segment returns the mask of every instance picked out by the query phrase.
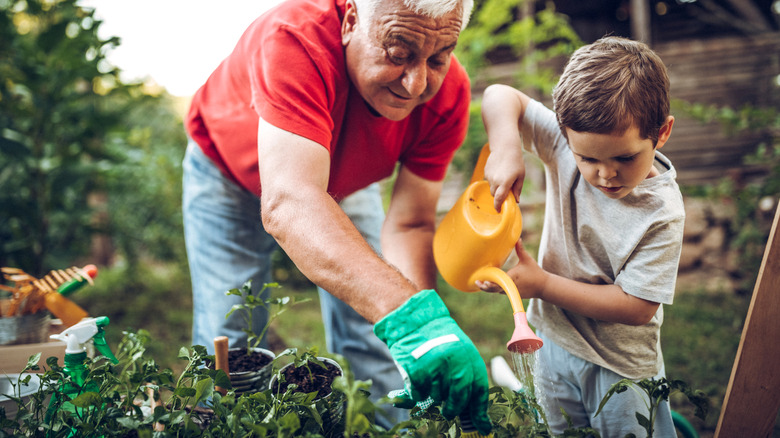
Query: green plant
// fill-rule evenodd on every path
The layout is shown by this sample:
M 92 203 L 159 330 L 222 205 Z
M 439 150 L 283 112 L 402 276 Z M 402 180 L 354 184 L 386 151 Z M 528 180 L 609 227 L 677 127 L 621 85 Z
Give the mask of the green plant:
M 272 322 L 290 307 L 300 303 L 307 302 L 309 299 L 297 300 L 289 297 L 265 298 L 266 292 L 269 288 L 279 288 L 279 283 L 265 283 L 259 291 L 253 292 L 251 286 L 253 281 L 249 280 L 240 288 L 235 288 L 226 292 L 227 295 L 241 296 L 243 302 L 232 306 L 231 310 L 227 313 L 226 318 L 236 311 L 240 311 L 243 319 L 245 323 L 243 331 L 247 334 L 247 355 L 259 346 L 263 339 Z M 259 307 L 268 310 L 267 322 L 259 334 L 252 329 L 253 323 L 254 310 Z
M 492 402 L 489 411 L 491 419 L 503 433 L 495 436 L 549 436 L 543 409 L 535 398 L 523 392 L 517 392 L 501 387 L 495 387 L 490 390 Z
M 155 360 L 149 357 L 145 348 L 150 339 L 146 333 L 126 332 L 115 353 L 120 363 L 114 365 L 100 357 L 88 359 L 89 381 L 98 383 L 98 392 L 85 392 L 69 401 L 82 410 L 75 412 L 55 408 L 55 413 L 47 423 L 45 416 L 51 397 L 68 379 L 54 357 L 47 360 L 43 370 L 39 368 L 40 355 L 32 356 L 19 378 L 20 386 L 36 377 L 42 381 L 38 391 L 25 401 L 20 397 L 13 397 L 19 407 L 18 415 L 10 419 L 0 410 L 0 436 L 68 437 L 155 436 L 199 437 L 252 436 L 285 437 L 296 436 L 319 437 L 436 437 L 459 438 L 462 433 L 460 419 L 445 420 L 437 406 L 413 409 L 411 419 L 386 430 L 373 422 L 382 410 L 366 397 L 370 382 L 356 381 L 343 357 L 335 357 L 342 370 L 342 375 L 333 381 L 332 389 L 338 396 L 330 404 L 317 399 L 315 392 L 304 393 L 291 390 L 275 393 L 270 389 L 255 393 L 237 395 L 231 388 L 228 376 L 223 371 L 206 368 L 203 362 L 214 359 L 200 346 L 180 349 L 179 358 L 185 362 L 182 372 L 177 375 L 169 369 L 160 369 Z M 551 436 L 540 417 L 538 404 L 524 393 L 493 386 L 490 390 L 489 411 L 496 438 Z M 674 390 L 689 392 L 680 381 L 649 381 L 638 384 L 656 399 L 666 397 Z M 292 356 L 299 366 L 317 367 L 317 351 L 291 349 L 279 356 Z M 569 429 L 563 436 L 592 436 L 592 429 Z M 343 404 L 343 416 L 331 417 L 337 404 Z M 613 392 L 623 391 L 635 383 L 623 382 Z M 225 396 L 214 390 L 216 386 L 230 389 Z M 37 375 L 23 374 L 27 371 L 44 371 Z M 637 419 L 646 418 L 637 413 Z
M 696 407 L 695 415 L 703 421 L 706 417 L 709 406 L 708 400 L 702 391 L 693 391 L 685 382 L 678 380 L 669 380 L 665 378 L 656 379 L 652 378 L 638 381 L 624 379 L 612 385 L 610 389 L 602 400 L 595 415 L 599 414 L 608 401 L 616 394 L 632 389 L 642 396 L 646 397 L 645 404 L 648 410 L 648 415 L 639 412 L 635 413 L 637 421 L 647 432 L 647 437 L 652 437 L 658 406 L 663 400 L 668 402 L 671 394 L 676 391 L 683 392 Z

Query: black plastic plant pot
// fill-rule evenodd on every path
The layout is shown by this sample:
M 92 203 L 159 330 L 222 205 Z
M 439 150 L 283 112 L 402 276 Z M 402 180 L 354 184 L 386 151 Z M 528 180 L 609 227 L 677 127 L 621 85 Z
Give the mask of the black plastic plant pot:
M 335 360 L 324 357 L 315 358 L 325 365 L 325 369 L 315 363 L 295 367 L 295 363 L 290 363 L 282 367 L 272 376 L 268 387 L 270 388 L 274 397 L 278 397 L 287 392 L 289 385 L 297 385 L 290 390 L 294 392 L 310 393 L 317 391 L 314 403 L 323 421 L 322 425 L 324 432 L 330 436 L 336 427 L 343 426 L 341 422 L 344 416 L 346 405 L 346 400 L 344 394 L 337 391 L 333 391 L 331 385 L 336 378 L 343 375 L 343 369 Z
M 257 362 L 257 369 L 245 370 L 246 367 L 240 367 L 236 366 L 236 360 L 247 360 L 241 356 L 241 352 L 246 356 L 247 348 L 233 348 L 228 351 L 230 368 L 229 377 L 234 390 L 238 394 L 249 394 L 265 390 L 268 386 L 272 376 L 272 363 L 276 356 L 272 351 L 258 347 L 252 349 L 252 356 L 256 355 L 251 362 Z

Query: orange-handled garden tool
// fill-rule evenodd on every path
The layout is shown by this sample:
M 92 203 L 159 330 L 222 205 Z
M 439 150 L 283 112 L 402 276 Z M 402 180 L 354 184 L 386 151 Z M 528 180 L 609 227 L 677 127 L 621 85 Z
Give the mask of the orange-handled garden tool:
M 62 270 L 52 270 L 45 277 L 38 279 L 17 268 L 4 267 L 0 269 L 4 275 L 5 279 L 14 283 L 13 287 L 1 285 L 0 289 L 12 292 L 12 296 L 8 308 L 4 309 L 3 316 L 11 316 L 36 313 L 45 308 L 56 317 L 62 320 L 63 324 L 68 327 L 75 324 L 88 315 L 86 311 L 66 297 L 87 284 L 94 284 L 93 280 L 97 275 L 97 268 L 91 264 L 81 268 L 73 267 Z
M 476 281 L 490 281 L 499 285 L 507 295 L 513 308 L 515 329 L 507 347 L 511 352 L 528 353 L 541 349 L 542 342 L 529 327 L 520 295 L 513 281 L 501 268 L 506 261 L 519 238 L 522 230 L 522 216 L 514 197 L 508 197 L 504 201 L 500 212 L 496 211 L 488 182 L 484 180 L 484 166 L 489 154 L 489 145 L 485 144 L 481 151 L 469 185 L 438 226 L 433 239 L 433 252 L 436 265 L 444 280 L 453 287 L 464 292 L 479 292 Z

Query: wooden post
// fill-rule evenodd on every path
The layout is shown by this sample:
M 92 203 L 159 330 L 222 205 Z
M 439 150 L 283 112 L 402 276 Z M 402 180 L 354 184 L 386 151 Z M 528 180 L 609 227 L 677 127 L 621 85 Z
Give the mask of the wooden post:
M 647 0 L 631 0 L 630 5 L 631 11 L 630 16 L 631 34 L 631 38 L 651 46 L 651 19 L 650 2 Z
M 218 336 L 214 338 L 215 354 L 215 370 L 223 370 L 229 376 L 228 347 L 229 339 L 225 336 Z M 214 388 L 224 396 L 228 392 L 223 388 L 217 386 Z
M 780 237 L 778 237 L 778 223 L 780 215 L 780 206 L 778 206 L 748 312 L 717 427 L 714 437 L 768 437 L 773 429 L 780 405 L 780 347 L 778 341 L 780 337 L 780 248 Z

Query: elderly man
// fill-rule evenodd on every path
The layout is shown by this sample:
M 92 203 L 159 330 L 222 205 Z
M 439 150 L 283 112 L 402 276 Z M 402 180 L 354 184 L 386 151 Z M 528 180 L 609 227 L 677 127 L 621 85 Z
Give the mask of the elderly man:
M 195 344 L 210 346 L 216 335 L 227 335 L 234 345 L 246 341 L 239 319 L 224 319 L 234 301 L 224 293 L 251 278 L 256 286 L 270 280 L 270 258 L 278 244 L 319 289 L 329 350 L 347 357 L 357 378 L 373 380 L 372 397 L 382 397 L 391 389 L 405 386 L 407 399 L 397 404 L 404 407 L 429 397 L 442 403 L 443 413 L 451 418 L 466 410 L 480 431 L 488 433 L 486 368 L 473 344 L 452 319 L 435 290 L 436 271 L 432 256 L 435 208 L 448 163 L 466 135 L 471 84 L 452 53 L 471 12 L 473 0 L 288 0 L 258 18 L 245 32 L 234 49 L 196 93 L 185 123 L 191 139 L 184 162 L 184 208 L 185 236 L 193 283 Z M 376 182 L 392 174 L 399 167 L 389 207 L 385 214 Z M 256 315 L 256 333 L 265 323 L 264 315 Z M 407 412 L 393 409 L 396 421 Z

